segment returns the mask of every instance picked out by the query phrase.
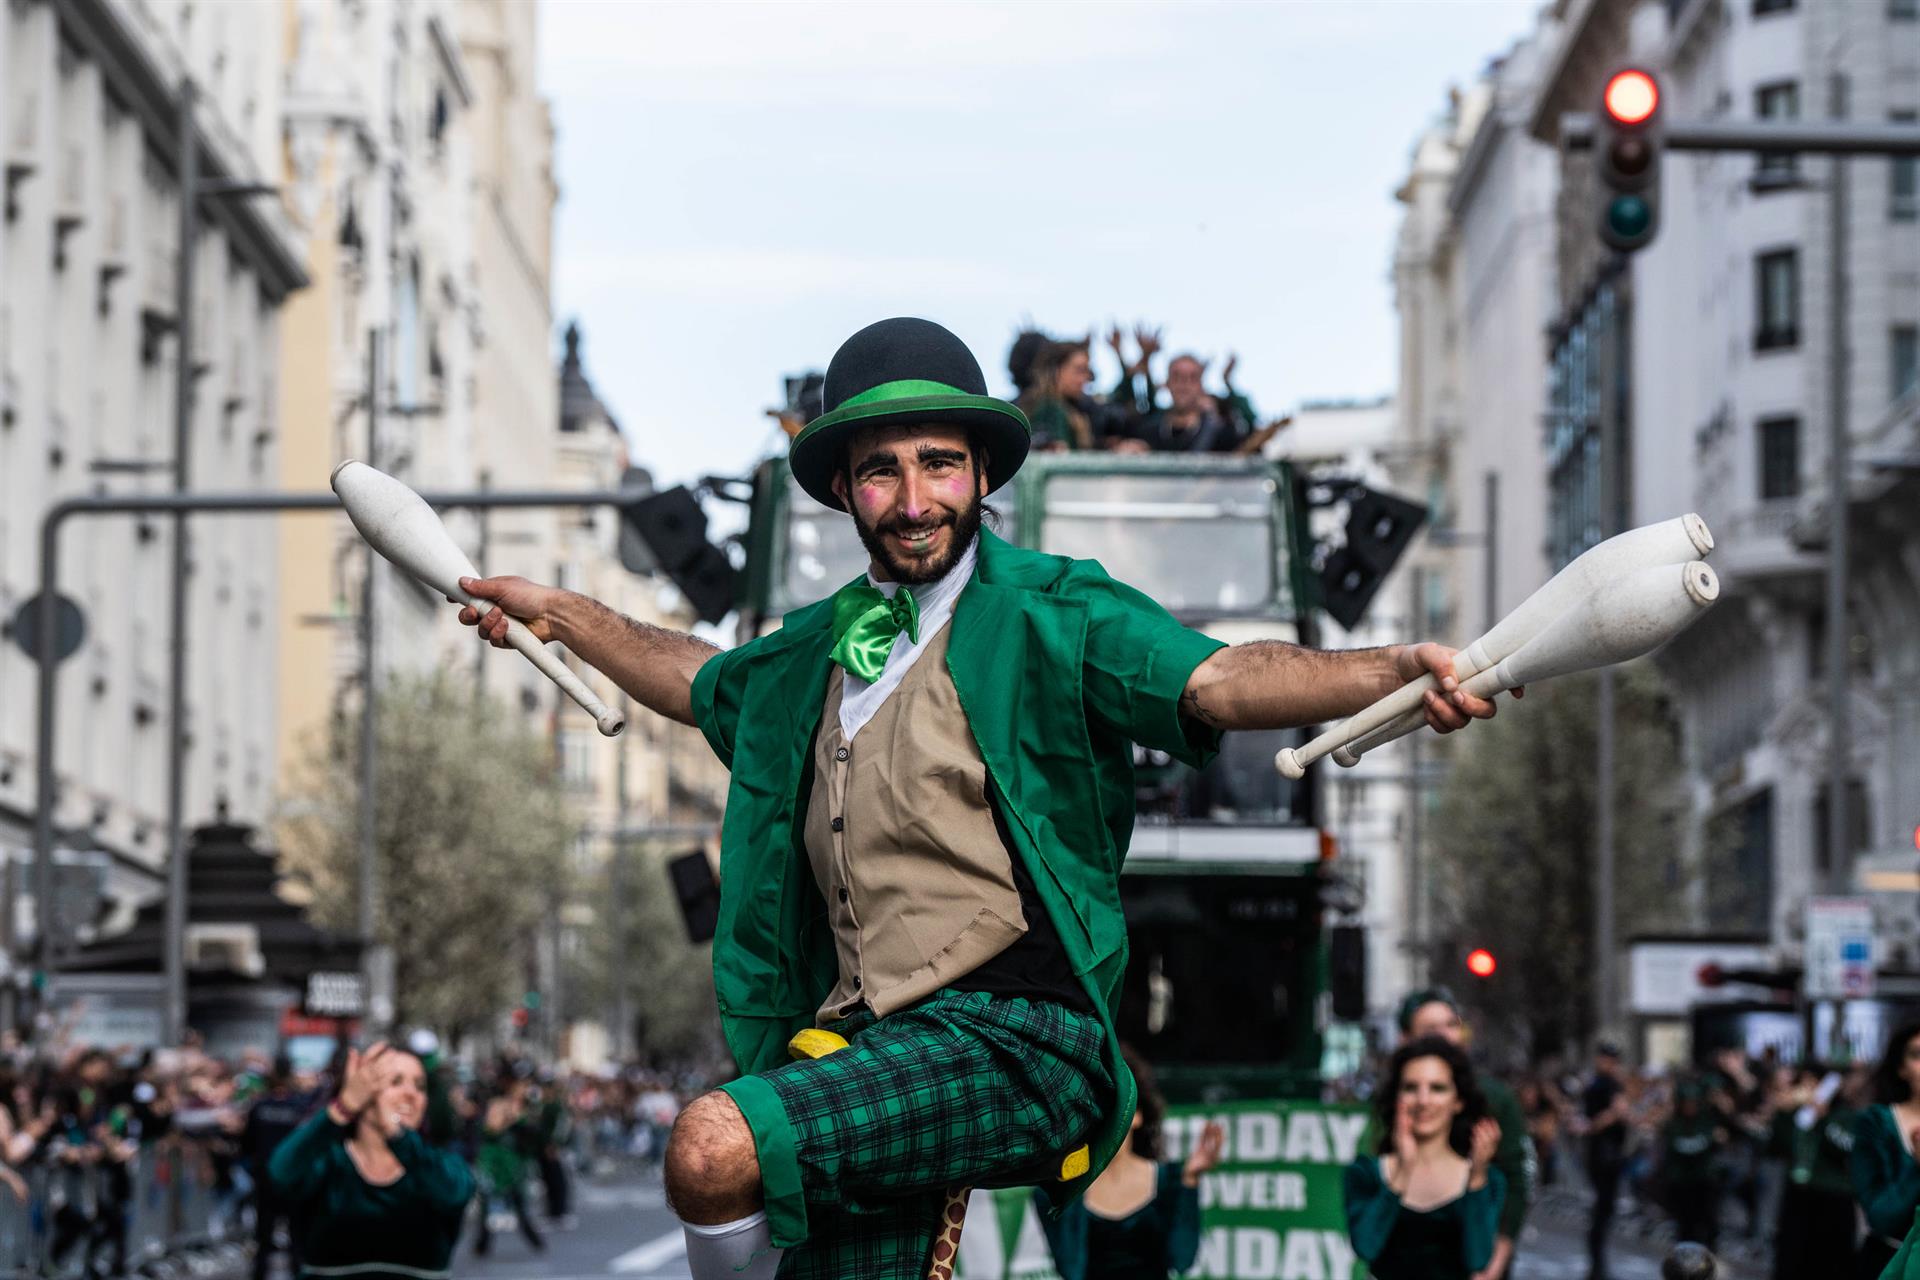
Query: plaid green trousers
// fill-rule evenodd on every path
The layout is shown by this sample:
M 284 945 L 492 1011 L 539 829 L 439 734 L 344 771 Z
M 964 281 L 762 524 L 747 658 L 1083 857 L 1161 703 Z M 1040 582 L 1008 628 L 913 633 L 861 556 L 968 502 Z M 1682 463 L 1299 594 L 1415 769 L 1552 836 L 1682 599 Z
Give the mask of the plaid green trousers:
M 779 1273 L 783 1280 L 924 1280 L 947 1188 L 1037 1185 L 1057 1178 L 1060 1159 L 1083 1143 L 1114 1098 L 1101 1021 L 1050 1002 L 944 991 L 881 1020 L 858 1014 L 833 1027 L 850 1041 L 849 1047 L 823 1057 L 784 1064 L 753 1079 L 770 1086 L 779 1114 L 741 1099 L 760 1156 L 763 1182 L 770 1187 L 798 1185 L 805 1199 L 808 1239 L 785 1253 Z

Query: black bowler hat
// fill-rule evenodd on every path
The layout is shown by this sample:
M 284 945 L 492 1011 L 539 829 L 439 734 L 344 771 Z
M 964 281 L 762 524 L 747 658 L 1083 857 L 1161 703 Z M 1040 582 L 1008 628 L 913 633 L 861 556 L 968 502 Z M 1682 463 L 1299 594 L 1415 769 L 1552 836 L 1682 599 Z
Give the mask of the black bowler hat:
M 790 448 L 789 466 L 804 491 L 827 506 L 844 510 L 830 483 L 841 464 L 844 447 L 855 431 L 865 427 L 939 423 L 967 428 L 986 452 L 989 492 L 999 488 L 1019 469 L 1030 447 L 1030 425 L 1016 406 L 988 395 L 982 369 L 962 341 L 944 327 L 923 319 L 901 317 L 870 324 L 845 341 L 833 357 L 826 374 L 823 399 L 826 412 L 802 429 Z

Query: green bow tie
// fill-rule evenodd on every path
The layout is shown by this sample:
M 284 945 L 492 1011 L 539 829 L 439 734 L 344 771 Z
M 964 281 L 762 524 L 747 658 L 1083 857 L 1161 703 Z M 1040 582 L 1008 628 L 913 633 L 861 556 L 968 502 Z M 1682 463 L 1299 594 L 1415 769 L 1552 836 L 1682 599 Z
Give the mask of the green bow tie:
M 836 642 L 829 658 L 868 683 L 879 679 L 898 634 L 904 629 L 912 642 L 918 643 L 919 612 L 917 603 L 907 586 L 899 586 L 891 600 L 870 584 L 857 582 L 841 589 L 835 596 L 833 626 Z

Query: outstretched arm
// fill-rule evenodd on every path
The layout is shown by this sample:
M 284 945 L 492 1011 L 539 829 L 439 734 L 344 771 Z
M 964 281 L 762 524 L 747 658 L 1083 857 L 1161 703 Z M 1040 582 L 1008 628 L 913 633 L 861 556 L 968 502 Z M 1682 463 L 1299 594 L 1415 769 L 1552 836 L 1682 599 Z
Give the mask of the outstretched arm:
M 1348 651 L 1321 651 L 1278 641 L 1259 641 L 1216 651 L 1192 672 L 1180 700 L 1184 717 L 1218 730 L 1289 728 L 1343 719 L 1409 681 L 1429 673 L 1439 676 L 1442 690 L 1425 694 L 1423 709 L 1429 725 L 1442 734 L 1464 727 L 1469 719 L 1491 717 L 1496 710 L 1492 702 L 1460 691 L 1451 669 L 1455 650 L 1433 643 Z
M 586 596 L 510 576 L 485 579 L 462 578 L 461 588 L 474 596 L 496 602 L 482 619 L 471 605 L 460 608 L 460 622 L 478 627 L 480 635 L 497 647 L 505 647 L 506 615 L 518 618 L 543 642 L 556 640 L 613 681 L 644 706 L 658 714 L 684 724 L 695 724 L 690 696 L 693 677 L 720 650 L 695 636 L 633 620 Z

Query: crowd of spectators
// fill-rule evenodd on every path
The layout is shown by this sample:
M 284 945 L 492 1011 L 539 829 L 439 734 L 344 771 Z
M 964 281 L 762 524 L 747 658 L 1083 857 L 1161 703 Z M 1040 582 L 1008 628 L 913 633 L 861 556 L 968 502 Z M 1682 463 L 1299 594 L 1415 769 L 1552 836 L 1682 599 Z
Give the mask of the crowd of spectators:
M 277 1251 L 298 1256 L 298 1213 L 278 1198 L 266 1170 L 274 1150 L 335 1094 L 341 1063 L 306 1071 L 257 1053 L 224 1062 L 192 1038 L 178 1049 L 138 1050 L 75 1047 L 54 1055 L 0 1041 L 0 1268 L 103 1277 L 130 1274 L 149 1252 L 254 1239 L 254 1276 L 264 1278 Z M 574 1168 L 609 1170 L 657 1163 L 678 1110 L 705 1083 L 633 1067 L 594 1074 L 560 1074 L 520 1057 L 504 1057 L 477 1070 L 444 1058 L 431 1034 L 417 1034 L 409 1046 L 428 1071 L 423 1138 L 458 1152 L 475 1171 L 480 1190 L 472 1233 L 473 1249 L 484 1254 L 501 1228 L 517 1226 L 533 1249 L 544 1248 L 544 1231 L 572 1226 Z
M 1906 1097 L 1894 1069 L 1869 1063 L 1782 1062 L 1771 1049 L 1752 1059 L 1737 1049 L 1720 1050 L 1706 1069 L 1626 1068 L 1616 1048 L 1604 1044 L 1586 1071 L 1573 1064 L 1504 1076 L 1518 1098 L 1535 1160 L 1534 1180 L 1542 1200 L 1585 1206 L 1593 1262 L 1605 1267 L 1608 1240 L 1618 1234 L 1695 1241 L 1715 1249 L 1732 1248 L 1770 1264 L 1774 1277 L 1855 1273 L 1832 1260 L 1861 1258 L 1858 1274 L 1875 1276 L 1913 1220 L 1920 1173 L 1898 1158 L 1920 1140 L 1920 1133 L 1899 1137 L 1887 1171 L 1875 1172 L 1862 1131 L 1876 1102 L 1884 1110 Z M 1363 1073 L 1350 1080 L 1345 1096 L 1365 1097 Z
M 1193 352 L 1176 353 L 1166 362 L 1164 384 L 1156 380 L 1155 359 L 1162 347 L 1159 330 L 1136 326 L 1130 355 L 1126 335 L 1116 325 L 1106 337 L 1121 367 L 1120 378 L 1104 395 L 1092 393 L 1091 337 L 1057 338 L 1031 327 L 1018 333 L 1008 355 L 1008 371 L 1016 390 L 1016 402 L 1032 424 L 1034 449 L 1049 451 L 1247 453 L 1256 451 L 1282 424 L 1261 425 L 1251 400 L 1234 385 L 1235 356 L 1226 357 L 1217 390 L 1206 387 L 1207 361 Z

